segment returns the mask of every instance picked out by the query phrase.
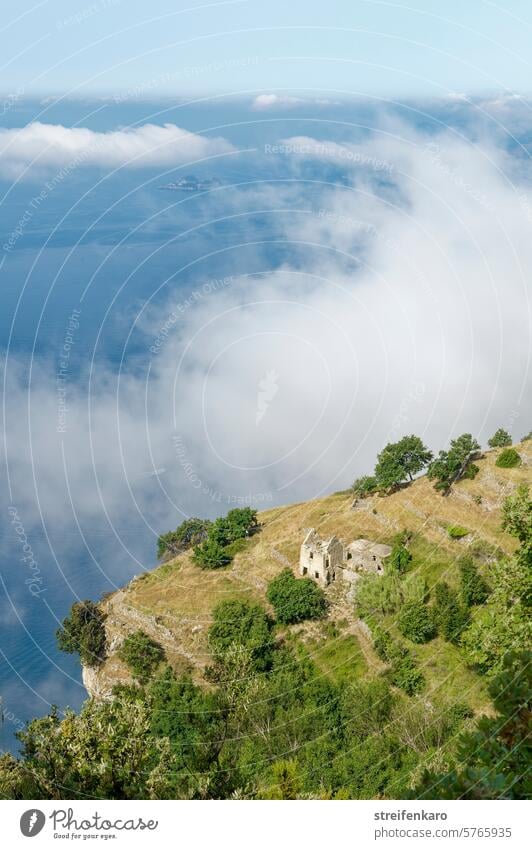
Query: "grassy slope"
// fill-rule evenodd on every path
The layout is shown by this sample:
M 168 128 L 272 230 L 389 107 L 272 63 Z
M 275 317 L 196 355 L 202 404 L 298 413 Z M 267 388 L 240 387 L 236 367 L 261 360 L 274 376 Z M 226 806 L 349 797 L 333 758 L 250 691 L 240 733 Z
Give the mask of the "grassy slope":
M 518 483 L 531 481 L 532 445 L 530 441 L 516 446 L 525 461 L 520 468 L 507 470 L 494 466 L 498 451 L 490 451 L 478 464 L 481 468 L 476 480 L 460 482 L 449 497 L 441 497 L 425 477 L 391 496 L 366 499 L 353 506 L 351 493 L 339 493 L 314 501 L 277 508 L 260 514 L 261 532 L 249 540 L 228 569 L 212 572 L 199 570 L 187 553 L 137 578 L 105 602 L 111 648 L 117 645 L 125 633 L 141 626 L 165 645 L 170 662 L 178 670 L 188 667 L 197 672 L 209 661 L 207 633 L 213 608 L 223 599 L 246 598 L 265 603 L 266 583 L 286 566 L 297 567 L 300 545 L 306 528 L 314 527 L 324 536 L 335 534 L 347 542 L 361 536 L 389 543 L 397 532 L 406 528 L 415 533 L 412 544 L 413 568 L 425 576 L 430 588 L 443 577 L 452 584 L 457 578 L 457 558 L 479 542 L 511 554 L 515 547 L 513 539 L 500 530 L 502 502 Z M 337 680 L 346 680 L 382 667 L 375 655 L 366 629 L 356 616 L 353 606 L 334 588 L 329 621 L 294 627 L 286 636 L 314 659 L 319 669 Z M 428 680 L 428 693 L 453 701 L 462 700 L 481 710 L 488 702 L 481 680 L 463 666 L 458 649 L 438 638 L 425 646 L 412 647 Z M 128 675 L 113 653 L 100 673 L 115 680 Z M 453 524 L 465 526 L 472 534 L 459 541 L 450 539 L 445 528 Z M 395 633 L 395 625 L 391 618 L 385 624 Z M 489 571 L 488 562 L 482 568 Z

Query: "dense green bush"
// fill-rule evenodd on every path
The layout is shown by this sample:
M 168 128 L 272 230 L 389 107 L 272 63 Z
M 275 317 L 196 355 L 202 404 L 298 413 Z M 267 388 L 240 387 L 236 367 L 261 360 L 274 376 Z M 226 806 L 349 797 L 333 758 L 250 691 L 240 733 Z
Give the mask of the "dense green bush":
M 234 508 L 224 517 L 219 518 L 209 525 L 206 539 L 200 545 L 196 545 L 194 549 L 194 560 L 201 568 L 210 569 L 216 569 L 228 565 L 241 548 L 241 542 L 253 534 L 258 529 L 257 511 L 251 508 Z
M 324 615 L 326 608 L 326 601 L 325 596 L 321 588 L 309 578 L 296 579 L 290 569 L 286 569 L 268 584 L 267 597 L 274 609 L 277 621 L 284 624 L 290 624 L 309 619 L 316 619 Z
M 106 640 L 104 622 L 105 618 L 98 605 L 88 599 L 73 604 L 70 613 L 64 620 L 61 627 L 56 634 L 59 649 L 68 653 L 78 653 L 83 664 L 89 666 L 98 665 L 105 658 Z
M 496 461 L 495 465 L 502 468 L 514 468 L 521 464 L 521 458 L 518 452 L 513 448 L 505 448 L 499 455 Z
M 512 442 L 511 436 L 504 428 L 499 428 L 494 434 L 488 441 L 488 445 L 493 448 L 502 448 L 506 447 L 511 446 Z
M 398 626 L 401 633 L 413 642 L 418 643 L 425 643 L 435 636 L 436 630 L 434 621 L 431 610 L 424 604 L 420 602 L 408 602 L 403 607 L 400 612 L 398 619 Z
M 463 602 L 468 608 L 476 605 L 483 604 L 489 596 L 490 588 L 480 574 L 471 556 L 466 556 L 461 558 L 458 565 L 460 573 L 460 591 Z
M 224 654 L 231 645 L 236 643 L 244 646 L 250 651 L 256 668 L 262 670 L 270 668 L 274 643 L 272 636 L 272 621 L 263 608 L 243 601 L 233 600 L 228 600 L 217 605 L 214 611 L 213 622 L 209 631 L 209 642 L 213 655 L 217 657 Z
M 120 659 L 124 661 L 132 673 L 134 677 L 139 683 L 144 684 L 151 678 L 159 665 L 165 659 L 165 652 L 161 645 L 151 638 L 143 630 L 138 630 L 127 637 L 122 643 L 117 653 Z

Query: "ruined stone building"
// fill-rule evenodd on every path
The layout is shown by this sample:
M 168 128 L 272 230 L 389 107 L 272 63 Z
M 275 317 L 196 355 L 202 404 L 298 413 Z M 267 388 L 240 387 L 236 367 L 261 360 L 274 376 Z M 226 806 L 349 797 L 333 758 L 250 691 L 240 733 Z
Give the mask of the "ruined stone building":
M 358 539 L 346 546 L 335 536 L 322 540 L 314 529 L 310 529 L 307 534 L 302 544 L 300 552 L 300 574 L 311 578 L 326 586 L 338 580 L 354 581 L 361 572 L 373 572 L 379 574 L 384 571 L 383 560 L 391 553 L 392 547 L 364 539 Z

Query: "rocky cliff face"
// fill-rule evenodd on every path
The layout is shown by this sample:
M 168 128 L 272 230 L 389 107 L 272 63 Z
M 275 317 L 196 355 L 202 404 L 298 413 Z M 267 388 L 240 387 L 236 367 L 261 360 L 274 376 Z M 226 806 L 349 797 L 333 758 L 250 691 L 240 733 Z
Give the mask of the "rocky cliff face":
M 101 674 L 99 667 L 82 666 L 82 678 L 83 684 L 87 692 L 90 697 L 100 701 L 105 700 L 110 700 L 112 697 L 112 687 L 114 683 Z

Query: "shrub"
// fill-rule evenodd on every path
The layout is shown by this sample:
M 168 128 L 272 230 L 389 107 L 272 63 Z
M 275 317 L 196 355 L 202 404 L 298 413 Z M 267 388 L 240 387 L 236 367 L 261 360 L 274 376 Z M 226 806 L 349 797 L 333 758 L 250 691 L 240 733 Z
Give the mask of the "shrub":
M 495 465 L 502 468 L 513 468 L 521 464 L 521 458 L 518 452 L 513 448 L 506 448 L 501 452 L 496 461 Z
M 451 525 L 447 527 L 447 533 L 451 539 L 460 539 L 468 535 L 471 532 L 467 528 L 457 525 Z
M 413 642 L 418 643 L 423 643 L 428 641 L 435 636 L 436 630 L 432 614 L 430 610 L 425 604 L 418 602 L 408 602 L 401 610 L 398 620 L 398 626 L 401 633 Z
M 323 590 L 309 578 L 296 579 L 290 569 L 286 569 L 268 584 L 267 598 L 274 608 L 276 617 L 279 622 L 285 624 L 290 624 L 309 619 L 320 618 L 326 611 L 326 601 Z
M 352 488 L 353 494 L 359 497 L 364 498 L 376 492 L 378 488 L 377 479 L 373 476 L 362 476 L 354 481 Z
M 493 448 L 504 447 L 511 446 L 512 442 L 511 436 L 507 431 L 500 427 L 488 441 L 488 445 Z
M 155 641 L 141 629 L 126 637 L 118 651 L 118 655 L 126 664 L 134 676 L 141 684 L 147 683 L 157 667 L 165 659 L 165 652 L 161 645 Z
M 104 622 L 105 618 L 97 604 L 89 600 L 85 600 L 73 604 L 69 615 L 64 620 L 61 627 L 56 634 L 58 645 L 61 650 L 68 653 L 78 653 L 82 664 L 89 666 L 95 666 L 102 662 L 105 656 L 106 640 Z
M 484 603 L 490 594 L 490 588 L 479 573 L 478 570 L 471 557 L 464 557 L 459 561 L 460 581 L 460 590 L 462 599 L 467 608 Z
M 274 645 L 271 632 L 273 622 L 262 607 L 238 600 L 230 600 L 218 604 L 214 611 L 214 620 L 209 632 L 209 643 L 214 655 L 222 655 L 234 643 L 246 646 L 251 652 L 255 667 L 262 671 L 268 669 L 271 664 L 271 655 Z

